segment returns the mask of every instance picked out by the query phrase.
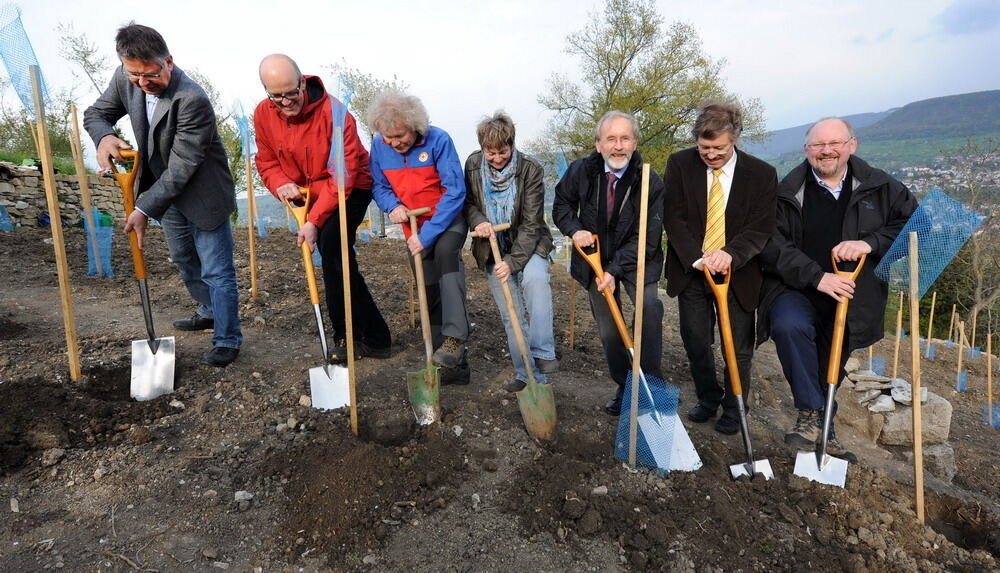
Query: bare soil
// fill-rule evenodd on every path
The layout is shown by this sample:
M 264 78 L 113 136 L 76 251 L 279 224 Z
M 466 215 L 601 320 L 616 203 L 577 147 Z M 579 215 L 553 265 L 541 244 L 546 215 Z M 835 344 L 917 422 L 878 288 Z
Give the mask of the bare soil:
M 307 369 L 320 363 L 315 327 L 293 238 L 283 229 L 259 240 L 260 297 L 252 300 L 244 229 L 238 231 L 237 251 L 245 344 L 237 362 L 221 370 L 199 362 L 210 347 L 210 333 L 175 332 L 170 323 L 194 311 L 157 228 L 148 239 L 147 260 L 158 335 L 177 337 L 176 392 L 145 403 L 129 400 L 130 341 L 146 336 L 125 241 L 115 237 L 115 279 L 87 278 L 83 232 L 73 228 L 66 233 L 84 378 L 70 382 L 53 252 L 46 230 L 0 233 L 0 570 L 137 571 L 720 571 L 724 570 L 995 571 L 1000 553 L 1000 431 L 983 423 L 985 359 L 969 361 L 969 390 L 954 393 L 954 352 L 938 348 L 938 360 L 924 362 L 924 383 L 955 405 L 951 436 L 959 471 L 951 485 L 928 477 L 925 527 L 916 521 L 911 471 L 901 452 L 887 452 L 846 426 L 838 433 L 862 460 L 850 468 L 847 489 L 818 485 L 791 475 L 795 452 L 783 445 L 781 436 L 794 419 L 789 392 L 770 344 L 755 356 L 751 424 L 758 458 L 769 458 L 777 479 L 732 482 L 727 467 L 743 458 L 740 438 L 684 421 L 705 464 L 697 472 L 661 476 L 625 468 L 611 452 L 616 423 L 599 409 L 613 391 L 586 302 L 578 291 L 576 346 L 566 344 L 571 283 L 562 265 L 552 267 L 561 370 L 552 376 L 558 404 L 558 440 L 542 448 L 523 429 L 516 400 L 500 388 L 513 374 L 498 313 L 484 280 L 467 256 L 470 319 L 477 325 L 470 342 L 471 384 L 442 387 L 443 423 L 416 428 L 406 397 L 405 372 L 422 368 L 421 332 L 410 323 L 402 241 L 381 238 L 358 246 L 362 269 L 395 336 L 393 357 L 357 362 L 360 435 L 351 434 L 347 413 L 315 410 L 299 402 L 308 392 Z M 664 372 L 682 388 L 682 410 L 694 400 L 677 326 L 675 300 L 665 298 Z M 893 338 L 876 349 L 891 360 Z

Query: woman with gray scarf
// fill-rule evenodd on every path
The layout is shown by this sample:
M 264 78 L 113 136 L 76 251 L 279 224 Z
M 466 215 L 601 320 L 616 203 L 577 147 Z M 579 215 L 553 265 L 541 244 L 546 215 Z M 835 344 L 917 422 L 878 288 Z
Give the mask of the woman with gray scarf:
M 546 383 L 545 375 L 558 369 L 553 331 L 552 298 L 548 266 L 553 240 L 544 218 L 544 198 L 543 169 L 536 160 L 519 152 L 514 146 L 515 128 L 510 117 L 499 111 L 476 126 L 481 150 L 470 155 L 465 164 L 466 197 L 465 216 L 474 233 L 472 251 L 478 265 L 487 275 L 491 289 L 504 323 L 511 357 L 516 371 L 516 377 L 504 386 L 507 391 L 518 392 L 526 386 L 527 374 L 518 349 L 501 287 L 502 282 L 508 283 L 522 330 L 534 361 L 532 365 L 535 381 Z M 502 256 L 502 261 L 494 261 L 488 239 L 493 234 L 492 225 L 510 223 L 510 229 L 496 234 Z

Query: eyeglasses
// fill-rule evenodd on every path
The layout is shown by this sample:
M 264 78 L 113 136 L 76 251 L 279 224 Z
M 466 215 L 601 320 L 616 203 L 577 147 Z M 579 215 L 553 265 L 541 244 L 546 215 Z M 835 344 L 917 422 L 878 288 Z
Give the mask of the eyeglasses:
M 609 145 L 616 145 L 620 142 L 622 146 L 628 145 L 634 141 L 634 138 L 630 136 L 614 137 L 616 136 L 610 136 L 603 138 L 603 142 Z
M 131 79 L 137 80 L 144 79 L 157 79 L 161 77 L 161 73 L 154 73 L 156 74 L 149 73 L 141 73 L 133 72 L 125 70 L 126 75 Z
M 294 98 L 298 97 L 301 92 L 301 88 L 297 88 L 289 92 L 281 94 L 274 94 L 267 92 L 267 97 L 273 102 L 278 103 L 283 100 L 287 100 L 290 101 Z
M 837 141 L 824 142 L 812 143 L 805 144 L 805 147 L 813 151 L 818 151 L 828 146 L 832 149 L 838 149 L 842 147 L 855 138 L 852 137 L 847 140 Z

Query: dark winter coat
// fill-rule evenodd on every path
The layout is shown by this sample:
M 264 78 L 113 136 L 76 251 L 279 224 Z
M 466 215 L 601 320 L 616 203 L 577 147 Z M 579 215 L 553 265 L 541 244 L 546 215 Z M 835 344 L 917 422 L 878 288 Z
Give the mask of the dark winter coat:
M 556 226 L 568 239 L 579 230 L 598 231 L 599 201 L 604 201 L 604 158 L 595 151 L 572 163 L 556 186 L 552 215 Z M 641 185 L 642 157 L 636 150 L 616 187 L 616 211 L 611 224 L 611 236 L 607 240 L 612 242 L 614 255 L 603 269 L 619 280 L 626 278 L 634 281 L 638 254 L 638 226 Z M 649 181 L 648 223 L 646 241 L 645 284 L 658 281 L 663 270 L 662 229 L 663 195 L 664 187 L 659 175 L 651 171 Z M 587 262 L 573 249 L 570 270 L 571 276 L 588 289 L 593 279 L 593 273 Z M 608 245 L 601 244 L 602 251 L 607 252 Z
M 852 192 L 842 227 L 842 240 L 861 240 L 869 244 L 872 249 L 856 282 L 854 296 L 849 305 L 847 321 L 848 337 L 848 351 L 869 346 L 882 338 L 884 333 L 884 313 L 889 288 L 874 275 L 875 268 L 886 253 L 917 206 L 917 202 L 906 186 L 883 171 L 872 167 L 855 155 L 848 160 L 853 181 Z M 790 172 L 779 184 L 775 232 L 760 255 L 764 279 L 758 318 L 758 344 L 770 337 L 769 309 L 776 296 L 786 289 L 807 290 L 816 288 L 825 273 L 819 263 L 801 251 L 803 241 L 802 207 L 806 177 L 813 177 L 810 165 L 805 161 Z
M 546 259 L 552 249 L 553 240 L 544 216 L 545 189 L 543 179 L 543 168 L 535 159 L 525 154 L 520 154 L 515 177 L 517 190 L 509 234 L 511 245 L 510 252 L 504 255 L 503 259 L 514 273 L 521 271 L 534 253 Z M 468 157 L 464 168 L 467 193 L 464 212 L 471 230 L 483 222 L 489 222 L 482 190 L 482 151 L 476 151 Z M 491 259 L 491 247 L 488 239 L 473 238 L 472 253 L 480 269 L 484 269 Z

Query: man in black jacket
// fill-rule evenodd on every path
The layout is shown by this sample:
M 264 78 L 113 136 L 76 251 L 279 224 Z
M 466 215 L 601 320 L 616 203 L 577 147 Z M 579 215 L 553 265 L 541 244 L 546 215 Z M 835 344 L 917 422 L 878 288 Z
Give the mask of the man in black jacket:
M 635 301 L 638 230 L 642 160 L 636 148 L 639 134 L 634 116 L 618 111 L 609 111 L 598 122 L 595 137 L 595 152 L 573 162 L 557 185 L 552 212 L 555 223 L 561 232 L 582 248 L 592 247 L 594 234 L 598 235 L 602 256 L 603 277 L 596 277 L 586 262 L 574 249 L 570 269 L 572 277 L 587 289 L 611 375 L 618 388 L 615 395 L 603 408 L 611 416 L 619 415 L 626 376 L 631 367 L 629 355 L 616 329 L 602 291 L 609 288 L 618 299 L 621 291 L 615 288 L 619 282 Z M 650 173 L 649 186 L 648 225 L 647 234 L 642 355 L 640 363 L 644 373 L 662 379 L 660 363 L 663 307 L 657 296 L 657 282 L 662 271 L 663 255 L 661 244 L 663 183 L 655 173 Z
M 665 171 L 664 224 L 668 239 L 667 262 L 667 295 L 678 296 L 680 332 L 689 362 L 698 402 L 687 414 L 690 420 L 701 423 L 713 417 L 721 404 L 723 412 L 714 428 L 725 435 L 739 432 L 739 415 L 735 396 L 730 391 L 728 370 L 725 375 L 726 387 L 717 382 L 713 344 L 715 319 L 714 296 L 703 274 L 705 265 L 714 274 L 731 274 L 728 305 L 737 362 L 744 395 L 749 395 L 750 371 L 754 342 L 754 312 L 758 304 L 762 278 L 757 257 L 774 230 L 776 173 L 772 166 L 735 147 L 742 128 L 742 113 L 736 104 L 708 104 L 702 109 L 691 131 L 698 145 L 672 154 Z
M 850 299 L 839 380 L 843 378 L 843 367 L 851 351 L 873 344 L 883 337 L 887 286 L 876 278 L 873 272 L 918 204 L 905 185 L 853 155 L 858 145 L 850 124 L 838 118 L 825 118 L 807 130 L 804 148 L 807 160 L 791 171 L 779 184 L 776 231 L 760 256 L 765 277 L 757 342 L 773 337 L 785 376 L 789 381 L 798 415 L 794 428 L 785 435 L 785 443 L 800 448 L 811 448 L 821 434 L 826 392 L 826 372 L 831 348 L 834 312 L 840 296 Z M 839 262 L 858 260 L 864 253 L 868 257 L 856 282 L 834 274 L 831 256 Z M 827 451 L 854 463 L 858 459 L 840 444 L 831 425 Z

